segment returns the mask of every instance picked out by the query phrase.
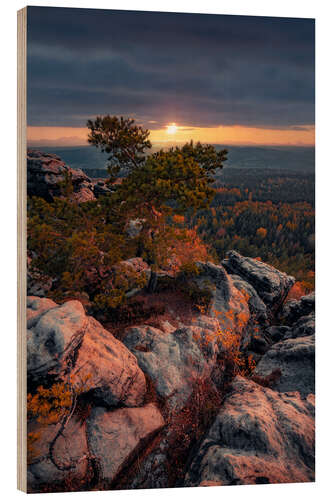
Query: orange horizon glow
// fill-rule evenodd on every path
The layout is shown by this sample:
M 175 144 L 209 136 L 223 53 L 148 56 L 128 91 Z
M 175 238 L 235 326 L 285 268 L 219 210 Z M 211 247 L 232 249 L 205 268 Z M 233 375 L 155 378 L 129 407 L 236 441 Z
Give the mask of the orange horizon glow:
M 174 123 L 171 123 L 163 128 L 151 131 L 150 139 L 153 144 L 170 142 L 172 136 L 172 142 L 181 143 L 189 142 L 191 139 L 195 142 L 199 141 L 204 143 L 234 145 L 299 146 L 314 146 L 315 142 L 315 129 L 313 125 L 308 125 L 297 128 L 281 129 L 270 129 L 255 127 L 234 126 L 202 127 L 179 126 Z M 61 146 L 72 146 L 87 145 L 88 132 L 87 128 L 72 127 L 34 127 L 28 126 L 27 133 L 28 144 L 32 145 Z

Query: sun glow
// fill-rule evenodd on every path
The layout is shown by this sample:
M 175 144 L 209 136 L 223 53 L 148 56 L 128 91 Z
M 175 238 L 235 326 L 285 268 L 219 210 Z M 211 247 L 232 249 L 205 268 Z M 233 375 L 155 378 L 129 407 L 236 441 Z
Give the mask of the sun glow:
M 178 128 L 176 124 L 175 123 L 171 123 L 173 124 L 168 125 L 166 129 L 167 133 L 170 134 L 175 134 L 177 132 Z

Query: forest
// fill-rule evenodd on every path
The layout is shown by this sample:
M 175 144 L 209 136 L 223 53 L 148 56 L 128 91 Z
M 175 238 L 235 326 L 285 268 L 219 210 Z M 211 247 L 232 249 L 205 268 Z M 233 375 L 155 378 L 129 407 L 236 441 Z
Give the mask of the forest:
M 210 245 L 217 259 L 222 260 L 228 250 L 234 249 L 245 255 L 260 259 L 296 277 L 307 291 L 314 290 L 315 266 L 315 237 L 314 174 L 307 172 L 295 172 L 273 169 L 258 169 L 254 167 L 248 170 L 241 168 L 225 168 L 215 182 L 216 193 L 209 210 L 200 211 L 195 217 L 194 222 L 203 241 Z

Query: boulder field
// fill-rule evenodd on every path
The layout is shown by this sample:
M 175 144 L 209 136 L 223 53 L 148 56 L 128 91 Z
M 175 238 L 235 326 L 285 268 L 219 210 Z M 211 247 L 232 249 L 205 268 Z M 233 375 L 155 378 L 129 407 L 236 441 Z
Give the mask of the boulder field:
M 68 404 L 55 421 L 30 414 L 28 425 L 28 491 L 35 492 L 104 489 L 120 489 L 297 482 L 314 481 L 314 341 L 315 335 L 314 294 L 286 303 L 285 299 L 295 279 L 263 263 L 231 251 L 221 265 L 204 262 L 197 263 L 199 272 L 188 285 L 204 291 L 209 287 L 210 299 L 207 307 L 182 316 L 175 311 L 174 305 L 166 301 L 168 316 L 129 325 L 118 335 L 87 314 L 80 300 L 72 300 L 59 304 L 46 297 L 29 296 L 27 300 L 27 349 L 28 391 L 32 396 L 57 384 L 64 384 L 70 395 Z M 254 370 L 230 368 L 230 351 L 237 342 L 237 355 L 250 356 L 257 361 Z M 149 266 L 140 264 L 140 270 L 149 277 Z M 137 266 L 138 262 L 131 260 L 126 266 Z

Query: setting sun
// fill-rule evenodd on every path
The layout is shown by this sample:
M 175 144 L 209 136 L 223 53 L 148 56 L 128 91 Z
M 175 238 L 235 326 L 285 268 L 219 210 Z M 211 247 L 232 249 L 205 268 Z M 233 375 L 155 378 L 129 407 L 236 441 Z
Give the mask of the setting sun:
M 173 124 L 167 126 L 167 130 L 166 130 L 168 134 L 175 134 L 177 132 L 178 128 L 176 124 L 175 123 L 171 123 Z

